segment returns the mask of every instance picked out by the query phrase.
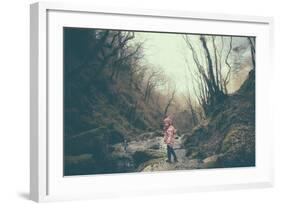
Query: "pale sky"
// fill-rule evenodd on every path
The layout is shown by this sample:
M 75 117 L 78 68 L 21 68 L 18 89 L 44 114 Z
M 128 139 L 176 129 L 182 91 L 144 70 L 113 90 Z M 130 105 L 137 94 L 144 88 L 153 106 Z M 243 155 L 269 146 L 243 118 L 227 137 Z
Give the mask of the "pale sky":
M 135 41 L 145 41 L 144 48 L 145 60 L 151 64 L 162 68 L 167 76 L 169 76 L 175 82 L 177 87 L 178 93 L 184 93 L 189 86 L 192 91 L 192 83 L 190 73 L 188 72 L 187 65 L 185 60 L 186 58 L 191 69 L 197 69 L 194 63 L 192 58 L 192 54 L 184 41 L 181 34 L 159 33 L 140 32 L 136 32 L 135 35 L 136 36 Z M 245 37 L 233 37 L 233 48 L 240 48 L 239 52 L 236 53 L 232 52 L 230 57 L 230 61 L 234 64 L 235 60 L 237 66 L 237 53 L 242 53 L 242 61 L 238 62 L 238 66 L 242 67 L 241 71 L 235 75 L 234 73 L 229 86 L 229 91 L 232 92 L 239 88 L 241 84 L 246 77 L 250 69 L 250 50 L 248 42 Z M 190 39 L 197 52 L 200 53 L 200 44 L 198 35 L 190 35 Z M 223 57 L 227 52 L 229 47 L 230 37 L 224 37 L 224 44 Z M 221 45 L 221 37 L 216 37 L 219 49 Z M 212 49 L 212 47 L 208 45 L 209 49 Z
M 172 80 L 174 79 L 176 83 L 179 90 L 184 91 L 186 82 L 185 77 L 184 79 L 186 65 L 183 56 L 183 41 L 182 36 L 177 34 L 159 33 L 152 33 L 136 32 L 136 40 L 145 40 L 144 49 L 145 57 L 148 62 L 156 66 L 160 66 L 164 71 Z

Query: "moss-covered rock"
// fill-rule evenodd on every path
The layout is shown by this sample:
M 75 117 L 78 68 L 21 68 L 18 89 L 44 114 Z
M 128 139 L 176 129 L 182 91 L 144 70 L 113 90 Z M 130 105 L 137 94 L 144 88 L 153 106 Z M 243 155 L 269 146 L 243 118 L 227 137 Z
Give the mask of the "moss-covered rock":
M 204 165 L 206 168 L 219 167 L 255 166 L 255 99 L 254 72 L 251 72 L 248 78 L 237 92 L 225 98 L 223 101 L 216 105 L 206 121 L 200 124 L 193 129 L 192 133 L 185 136 L 183 136 L 184 140 L 184 145 L 186 149 L 186 155 L 190 158 L 200 158 L 205 161 Z
M 137 166 L 138 166 L 143 163 L 152 159 L 161 158 L 165 157 L 164 156 L 163 153 L 160 152 L 156 150 L 150 149 L 146 149 L 148 150 L 137 151 L 133 154 L 133 158 L 136 165 Z
M 230 130 L 229 131 L 226 135 L 222 143 L 221 152 L 223 156 L 220 160 L 221 165 L 224 166 L 230 166 L 234 167 L 241 166 L 254 166 L 255 164 L 255 132 L 254 127 L 245 125 L 238 124 L 236 125 L 232 125 Z
M 214 168 L 219 167 L 219 158 L 223 155 L 219 154 L 221 155 L 215 155 L 208 157 L 203 160 L 203 168 Z
M 64 175 L 78 175 L 86 173 L 95 173 L 95 170 L 98 170 L 98 166 L 97 161 L 93 158 L 92 154 L 85 153 L 87 154 L 75 155 L 69 155 L 64 157 Z

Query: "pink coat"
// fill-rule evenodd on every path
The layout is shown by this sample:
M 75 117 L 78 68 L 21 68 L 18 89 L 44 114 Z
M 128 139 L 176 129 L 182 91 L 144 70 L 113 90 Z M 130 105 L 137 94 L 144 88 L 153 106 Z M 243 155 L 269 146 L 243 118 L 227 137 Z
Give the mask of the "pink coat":
M 165 144 L 172 146 L 174 145 L 175 138 L 176 132 L 177 130 L 171 125 L 166 129 L 164 131 L 164 140 Z

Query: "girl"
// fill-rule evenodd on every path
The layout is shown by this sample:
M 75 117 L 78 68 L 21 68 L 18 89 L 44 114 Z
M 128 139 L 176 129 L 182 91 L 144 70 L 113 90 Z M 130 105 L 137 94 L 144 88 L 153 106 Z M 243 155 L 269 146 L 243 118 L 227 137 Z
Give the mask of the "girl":
M 178 162 L 177 157 L 173 148 L 175 137 L 176 131 L 177 131 L 172 124 L 172 119 L 170 117 L 166 117 L 164 120 L 164 143 L 167 144 L 167 154 L 168 160 L 166 160 L 166 162 L 171 163 L 171 155 L 173 155 L 174 161 L 177 162 Z

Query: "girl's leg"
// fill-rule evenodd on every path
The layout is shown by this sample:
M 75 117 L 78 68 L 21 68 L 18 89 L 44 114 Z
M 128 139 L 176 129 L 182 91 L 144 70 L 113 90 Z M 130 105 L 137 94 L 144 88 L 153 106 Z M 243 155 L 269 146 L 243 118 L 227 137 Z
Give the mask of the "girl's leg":
M 179 161 L 177 159 L 177 158 L 176 154 L 173 148 L 174 147 L 170 147 L 170 152 L 173 156 L 175 162 Z
M 168 160 L 166 161 L 171 162 L 171 152 L 170 147 L 171 146 L 167 145 L 167 154 Z

